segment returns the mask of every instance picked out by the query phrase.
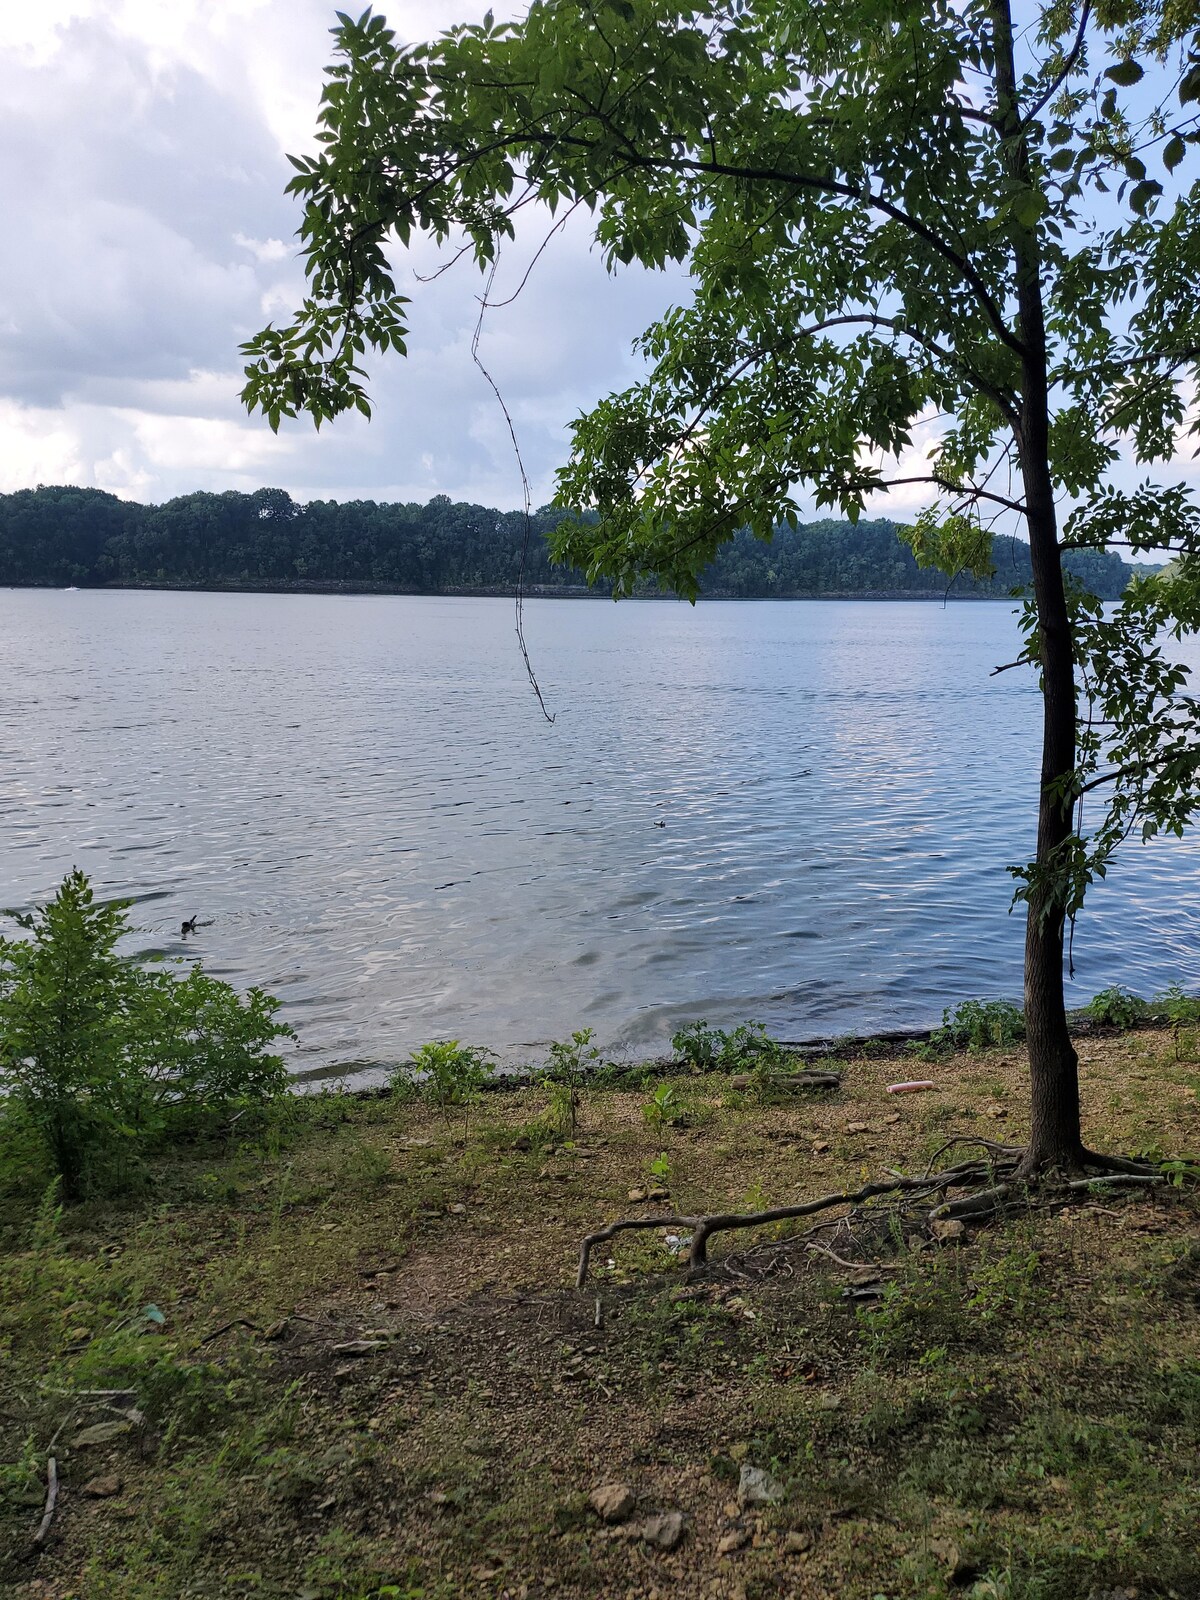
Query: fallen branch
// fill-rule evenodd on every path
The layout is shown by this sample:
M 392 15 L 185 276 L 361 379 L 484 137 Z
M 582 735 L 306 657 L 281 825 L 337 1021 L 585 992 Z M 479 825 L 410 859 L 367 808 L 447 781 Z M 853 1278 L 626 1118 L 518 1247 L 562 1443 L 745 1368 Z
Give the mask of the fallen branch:
M 243 1317 L 235 1317 L 203 1337 L 198 1343 L 201 1347 L 215 1340 L 237 1326 L 242 1326 L 254 1332 L 259 1332 L 258 1325 Z
M 58 1479 L 56 1458 L 50 1454 L 47 1463 L 47 1493 L 43 1517 L 33 1540 L 34 1548 L 40 1548 L 48 1536 L 56 1507 L 58 1495 Z
M 932 1177 L 903 1177 L 867 1184 L 855 1191 L 830 1194 L 809 1202 L 756 1212 L 718 1214 L 706 1216 L 664 1216 L 621 1219 L 585 1237 L 580 1246 L 577 1287 L 582 1288 L 586 1282 L 593 1248 L 625 1231 L 669 1228 L 693 1232 L 688 1266 L 695 1269 L 707 1261 L 707 1242 L 714 1233 L 758 1227 L 811 1215 L 838 1206 L 856 1206 L 881 1195 L 901 1192 L 929 1196 L 963 1181 L 975 1172 L 977 1164 L 969 1164 Z

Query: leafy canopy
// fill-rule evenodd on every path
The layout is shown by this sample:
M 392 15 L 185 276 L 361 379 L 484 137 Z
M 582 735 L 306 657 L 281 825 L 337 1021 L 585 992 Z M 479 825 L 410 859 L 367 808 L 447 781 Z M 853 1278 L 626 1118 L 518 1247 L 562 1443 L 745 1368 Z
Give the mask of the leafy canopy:
M 307 411 L 318 424 L 352 407 L 368 413 L 366 351 L 404 351 L 408 312 L 388 255 L 422 234 L 453 245 L 487 271 L 525 208 L 588 212 L 609 264 L 686 262 L 693 295 L 642 335 L 645 376 L 577 420 L 558 498 L 599 517 L 560 528 L 555 553 L 626 593 L 647 573 L 690 595 L 717 547 L 744 526 L 763 538 L 794 519 L 797 486 L 855 519 L 869 496 L 893 483 L 926 484 L 930 503 L 907 534 L 920 561 L 949 569 L 987 570 L 992 525 L 1026 516 L 1022 469 L 1043 458 L 1064 520 L 1060 548 L 1171 553 L 1171 573 L 1142 579 L 1114 612 L 1074 585 L 1068 593 L 1082 732 L 1073 770 L 1048 774 L 1066 805 L 1095 785 L 1108 795 L 1101 822 L 1023 872 L 1024 894 L 1040 873 L 1040 903 L 1071 911 L 1129 827 L 1181 829 L 1196 807 L 1200 709 L 1159 642 L 1200 624 L 1200 511 L 1185 488 L 1147 476 L 1131 490 L 1117 468 L 1123 456 L 1143 468 L 1172 462 L 1197 428 L 1187 409 L 1200 357 L 1200 189 L 1195 180 L 1200 33 L 1191 0 L 1049 0 L 1010 18 L 1007 0 L 840 0 L 535 0 L 523 22 L 459 26 L 426 45 L 403 46 L 379 15 L 341 16 L 320 115 L 319 154 L 293 158 L 310 294 L 290 325 L 268 328 L 249 343 L 245 400 L 272 422 Z M 898 467 L 920 421 L 940 427 L 929 461 Z M 1037 278 L 1044 328 L 1017 312 L 1022 289 Z M 1041 664 L 1040 615 L 1030 607 L 1024 661 Z M 1005 73 L 1006 41 L 1015 37 L 1016 81 Z

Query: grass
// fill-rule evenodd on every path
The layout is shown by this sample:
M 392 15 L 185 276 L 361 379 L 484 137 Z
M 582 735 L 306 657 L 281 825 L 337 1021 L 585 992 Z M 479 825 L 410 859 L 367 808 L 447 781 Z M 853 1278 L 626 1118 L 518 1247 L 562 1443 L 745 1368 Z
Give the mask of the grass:
M 664 1152 L 678 1209 L 798 1199 L 892 1165 L 916 1166 L 953 1130 L 1022 1137 L 1022 1046 L 1011 1042 L 939 1063 L 937 1092 L 892 1100 L 884 1091 L 897 1066 L 868 1053 L 845 1062 L 843 1090 L 765 1105 L 731 1090 L 727 1074 L 664 1080 L 689 1102 L 684 1124 L 644 1116 L 645 1086 L 584 1088 L 573 1141 L 546 1137 L 549 1088 L 482 1097 L 467 1120 L 412 1100 L 339 1097 L 290 1103 L 251 1150 L 196 1149 L 159 1167 L 136 1199 L 59 1214 L 24 1161 L 0 1199 L 0 1593 L 36 1600 L 348 1600 L 457 1597 L 844 1596 L 849 1600 L 1076 1600 L 1127 1586 L 1158 1597 L 1200 1594 L 1200 1198 L 1188 1185 L 1133 1201 L 1097 1198 L 898 1259 L 875 1300 L 846 1300 L 844 1269 L 774 1244 L 775 1271 L 741 1278 L 721 1265 L 750 1241 L 722 1239 L 712 1275 L 689 1285 L 661 1235 L 620 1238 L 582 1296 L 570 1288 L 579 1236 L 636 1206 L 626 1196 Z M 1148 1031 L 1080 1042 L 1088 1134 L 1096 1146 L 1194 1154 L 1200 1145 L 1196 1063 L 1178 1059 L 1171 1033 Z M 680 1509 L 688 1519 L 684 1542 L 671 1554 L 610 1534 L 586 1507 L 591 1488 L 626 1481 L 645 1510 Z M 62 1493 L 46 1552 L 31 1558 L 48 1444 L 55 1435 Z M 768 1467 L 787 1488 L 784 1501 L 750 1514 L 734 1503 L 742 1464 Z M 108 1444 L 72 1446 L 84 1427 L 110 1419 L 131 1424 Z M 98 1498 L 84 1491 L 93 1477 L 120 1479 L 118 1492 Z

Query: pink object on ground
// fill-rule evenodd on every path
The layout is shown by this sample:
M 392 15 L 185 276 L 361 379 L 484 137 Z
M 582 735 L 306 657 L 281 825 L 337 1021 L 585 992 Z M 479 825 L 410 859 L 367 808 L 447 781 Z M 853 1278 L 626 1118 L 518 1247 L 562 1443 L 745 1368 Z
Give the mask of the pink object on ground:
M 928 1090 L 932 1090 L 935 1086 L 932 1081 L 912 1081 L 893 1084 L 887 1087 L 887 1092 L 892 1094 Z

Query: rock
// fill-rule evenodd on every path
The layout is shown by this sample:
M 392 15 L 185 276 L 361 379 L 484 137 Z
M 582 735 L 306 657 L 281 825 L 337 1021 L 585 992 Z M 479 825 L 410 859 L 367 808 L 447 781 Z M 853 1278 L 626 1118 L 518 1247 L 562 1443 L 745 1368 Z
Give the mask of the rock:
M 682 1513 L 675 1511 L 653 1515 L 644 1521 L 639 1530 L 639 1535 L 645 1542 L 665 1551 L 674 1550 L 682 1540 L 684 1532 L 684 1519 Z
M 792 1555 L 797 1555 L 805 1553 L 811 1549 L 813 1544 L 813 1539 L 810 1533 L 803 1531 L 791 1531 L 785 1535 L 782 1548 L 785 1554 Z
M 363 1357 L 373 1354 L 379 1350 L 385 1348 L 386 1341 L 379 1339 L 373 1339 L 363 1338 L 342 1343 L 332 1346 L 332 1353 L 339 1356 L 348 1357 Z
M 71 1448 L 82 1448 L 110 1443 L 131 1431 L 131 1423 L 127 1421 L 113 1421 L 96 1424 L 84 1429 L 70 1441 Z
M 636 1496 L 629 1486 L 622 1484 L 607 1484 L 596 1487 L 589 1496 L 589 1505 L 605 1523 L 618 1523 L 627 1518 L 633 1510 L 636 1503 Z
M 121 1492 L 123 1485 L 122 1480 L 117 1474 L 95 1476 L 90 1479 L 82 1486 L 82 1494 L 88 1497 L 96 1499 L 112 1498 Z
M 930 1225 L 930 1230 L 934 1239 L 941 1243 L 960 1243 L 965 1242 L 967 1235 L 966 1225 L 959 1219 L 942 1219 L 933 1221 Z
M 738 1498 L 741 1506 L 763 1506 L 777 1503 L 785 1497 L 785 1487 L 767 1470 L 744 1463 L 741 1468 L 738 1489 Z
M 728 1556 L 744 1548 L 751 1537 L 745 1529 L 737 1529 L 727 1534 L 720 1539 L 717 1546 L 717 1556 Z

